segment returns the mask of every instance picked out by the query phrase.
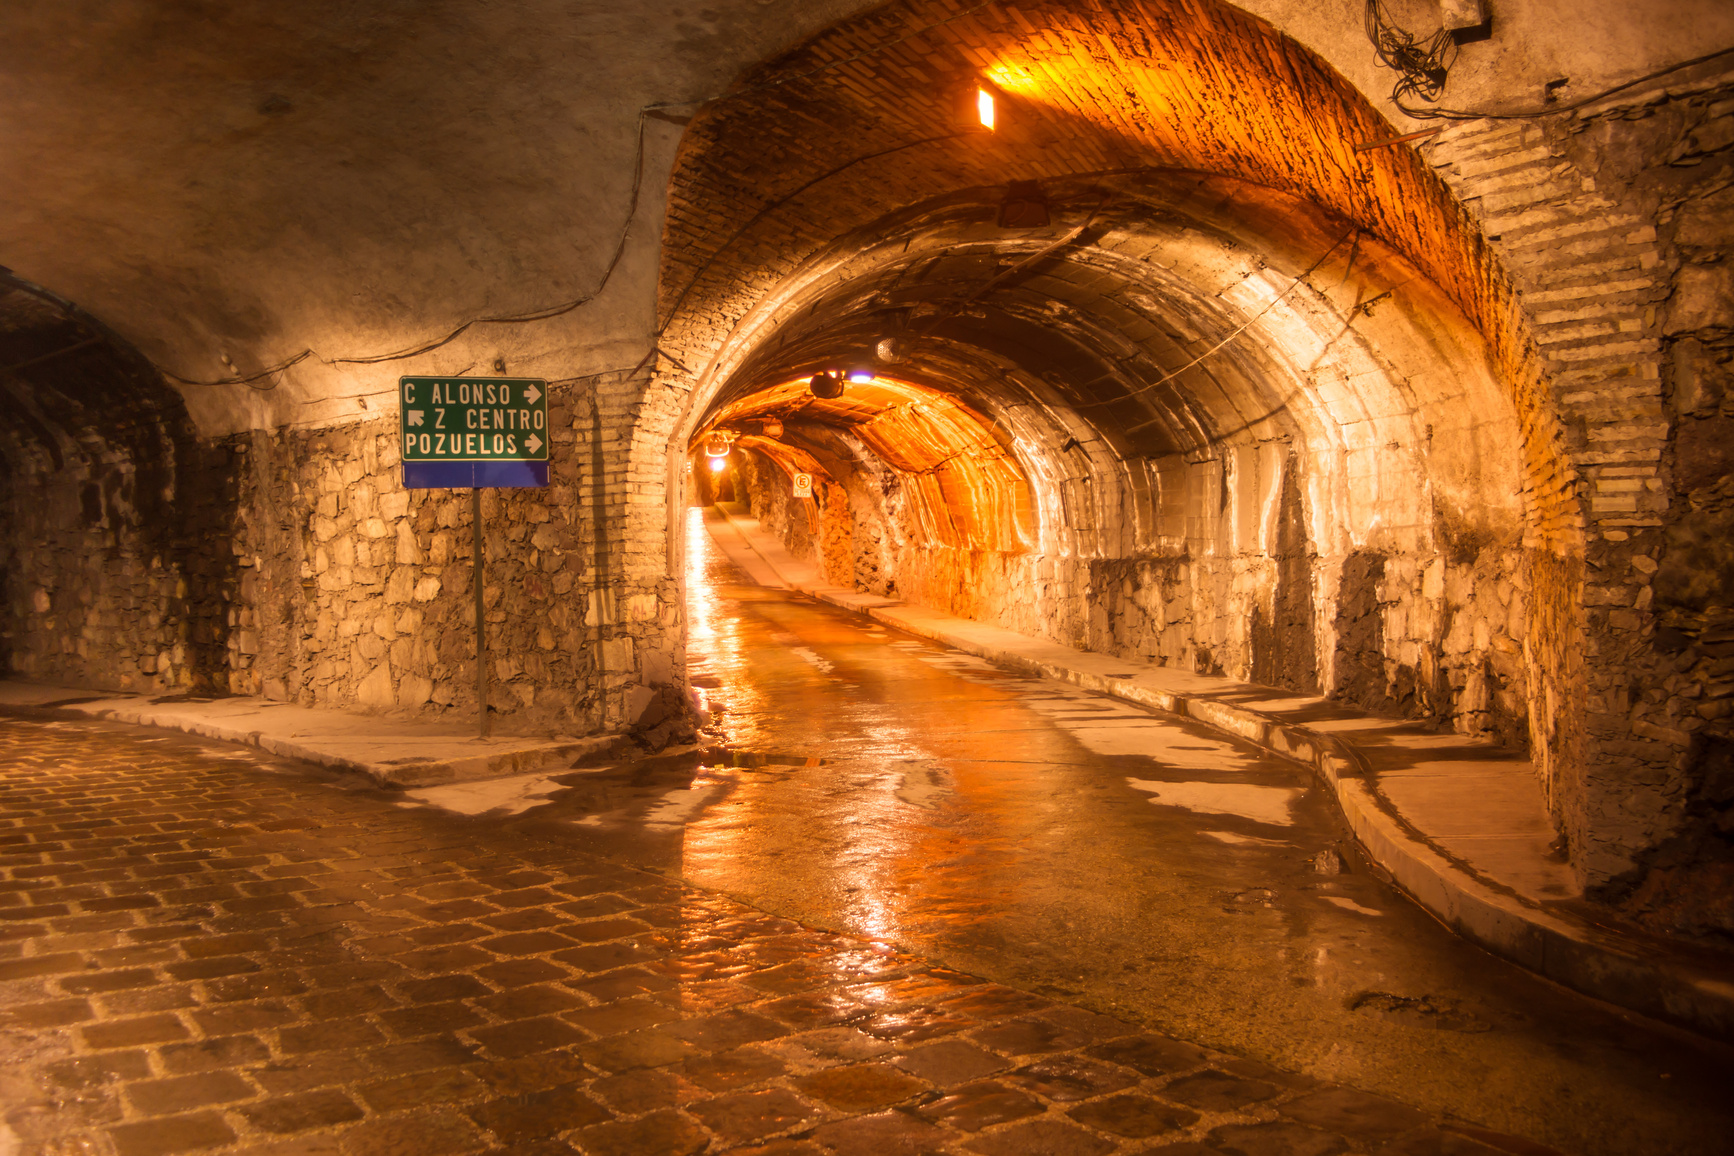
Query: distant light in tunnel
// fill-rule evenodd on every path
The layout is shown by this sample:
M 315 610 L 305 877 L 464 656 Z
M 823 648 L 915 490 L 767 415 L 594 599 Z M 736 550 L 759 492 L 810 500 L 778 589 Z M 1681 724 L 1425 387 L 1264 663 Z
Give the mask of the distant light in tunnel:
M 724 457 L 711 457 L 709 460 L 709 467 L 713 473 L 720 473 L 726 466 L 726 461 Z
M 977 114 L 981 125 L 991 130 L 995 128 L 995 99 L 993 94 L 984 88 L 977 88 Z
M 871 369 L 853 369 L 848 374 L 848 381 L 855 383 L 869 383 L 875 380 L 876 374 Z

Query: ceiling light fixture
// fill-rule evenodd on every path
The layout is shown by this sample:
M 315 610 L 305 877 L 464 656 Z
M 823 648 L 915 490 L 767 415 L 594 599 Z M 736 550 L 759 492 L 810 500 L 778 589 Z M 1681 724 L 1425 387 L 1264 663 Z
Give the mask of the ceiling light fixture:
M 848 372 L 848 381 L 855 383 L 870 383 L 875 379 L 876 375 L 871 369 L 857 368 Z
M 824 371 L 814 374 L 809 383 L 809 390 L 816 397 L 823 399 L 834 399 L 841 396 L 844 391 L 844 383 L 841 375 Z
M 982 126 L 990 130 L 994 130 L 996 123 L 996 102 L 994 93 L 984 87 L 978 87 L 976 91 L 976 109 L 979 122 Z

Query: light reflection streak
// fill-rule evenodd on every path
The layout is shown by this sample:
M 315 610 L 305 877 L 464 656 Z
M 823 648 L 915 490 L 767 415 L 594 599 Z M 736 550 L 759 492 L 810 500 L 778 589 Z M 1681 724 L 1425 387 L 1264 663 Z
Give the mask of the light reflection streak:
M 687 524 L 691 672 L 712 684 L 724 742 L 736 750 L 824 756 L 824 766 L 707 767 L 691 785 L 725 788 L 686 822 L 682 839 L 682 872 L 707 886 L 748 891 L 769 879 L 794 910 L 845 921 L 850 930 L 883 942 L 908 944 L 936 934 L 960 943 L 999 912 L 1049 904 L 1063 887 L 1030 866 L 1059 858 L 1073 821 L 1069 791 L 1055 792 L 1054 769 L 1074 760 L 1062 730 L 1031 730 L 1023 683 L 991 677 L 978 661 L 916 644 L 923 653 L 911 654 L 892 637 L 809 617 L 781 593 L 745 584 L 712 539 L 701 510 L 692 510 Z M 842 692 L 836 678 L 790 652 L 808 647 L 863 684 L 860 692 Z M 945 787 L 908 796 L 906 778 L 918 783 L 932 770 Z M 1008 735 L 1016 735 L 1025 766 L 1006 762 Z M 965 701 L 955 698 L 958 683 L 971 687 Z M 965 726 L 952 714 L 968 702 Z

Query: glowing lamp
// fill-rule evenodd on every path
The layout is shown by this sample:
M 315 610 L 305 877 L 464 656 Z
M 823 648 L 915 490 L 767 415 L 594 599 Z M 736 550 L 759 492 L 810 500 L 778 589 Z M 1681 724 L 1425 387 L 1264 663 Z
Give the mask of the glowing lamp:
M 707 440 L 704 449 L 705 454 L 718 462 L 730 453 L 730 445 L 727 439 L 717 436 L 713 436 Z M 714 461 L 713 468 L 720 468 Z
M 722 457 L 711 457 L 709 460 L 709 468 L 714 473 L 719 473 L 724 470 L 727 461 Z
M 874 371 L 868 369 L 854 369 L 848 372 L 848 381 L 855 383 L 869 383 L 873 381 L 875 377 Z
M 978 119 L 981 125 L 990 130 L 995 129 L 995 96 L 985 88 L 978 88 L 976 95 L 976 107 Z

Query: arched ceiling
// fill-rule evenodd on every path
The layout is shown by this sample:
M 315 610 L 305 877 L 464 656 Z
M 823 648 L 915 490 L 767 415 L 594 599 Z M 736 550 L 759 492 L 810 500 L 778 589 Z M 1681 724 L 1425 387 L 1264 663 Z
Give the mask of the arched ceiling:
M 6 4 L 0 23 L 0 263 L 102 317 L 172 377 L 203 383 L 252 377 L 251 387 L 180 385 L 207 431 L 363 417 L 400 372 L 486 371 L 500 357 L 515 371 L 556 376 L 589 359 L 602 368 L 638 357 L 648 316 L 663 173 L 680 125 L 639 111 L 663 103 L 675 123 L 752 61 L 855 8 L 860 0 L 769 0 L 696 7 L 679 0 L 594 4 L 555 0 L 480 5 L 460 0 L 224 0 Z M 539 322 L 474 326 L 425 356 L 388 362 L 370 360 L 437 342 L 476 318 L 545 314 Z M 592 298 L 595 303 L 559 314 L 547 308 Z M 630 218 L 638 243 L 620 247 Z
M 930 431 L 910 427 L 875 387 L 854 386 L 838 401 L 818 401 L 785 383 L 823 369 L 866 368 L 956 400 L 984 428 L 952 430 L 951 453 L 967 460 L 987 438 L 1009 448 L 1035 485 L 1035 494 L 1012 500 L 995 485 L 958 485 L 953 496 L 992 509 L 1023 499 L 1044 510 L 1034 539 L 1062 549 L 1079 500 L 1057 496 L 1068 483 L 1087 485 L 1091 504 L 1117 504 L 1117 489 L 1145 487 L 1142 462 L 1215 459 L 1236 445 L 1287 442 L 1313 464 L 1319 539 L 1346 547 L 1367 540 L 1368 527 L 1409 546 L 1428 538 L 1436 506 L 1482 537 L 1507 537 L 1517 520 L 1514 419 L 1472 328 L 1447 300 L 1386 246 L 1292 197 L 1198 173 L 1161 172 L 1048 182 L 1049 226 L 1006 230 L 996 220 L 1003 190 L 973 190 L 902 211 L 838 239 L 778 284 L 734 330 L 716 365 L 719 392 L 699 432 L 765 416 L 781 419 L 791 440 L 808 424 L 874 424 L 877 455 L 894 469 Z M 1121 531 L 1095 540 L 1092 551 L 1148 547 L 1152 528 L 1111 514 L 1091 521 Z
M 79 307 L 18 278 L 0 272 L 0 468 L 10 473 L 59 471 L 69 465 L 99 469 L 117 456 L 141 465 L 140 494 L 124 494 L 124 502 L 152 509 L 164 501 L 174 486 L 172 458 L 176 443 L 191 442 L 196 435 L 179 395 L 167 387 L 137 350 Z M 153 477 L 144 463 L 156 463 L 161 473 Z
M 843 22 L 742 81 L 737 97 L 715 104 L 689 128 L 671 186 L 658 326 L 669 384 L 693 391 L 688 434 L 721 405 L 765 384 L 861 355 L 884 337 L 912 333 L 911 361 L 896 372 L 959 397 L 1047 455 L 1026 467 L 1063 485 L 1118 471 L 1135 486 L 1139 460 L 1212 451 L 1224 442 L 1288 440 L 1316 457 L 1315 535 L 1345 550 L 1372 530 L 1422 544 L 1439 512 L 1475 525 L 1491 518 L 1509 540 L 1520 490 L 1559 492 L 1562 436 L 1514 290 L 1475 222 L 1412 149 L 1355 147 L 1387 138 L 1393 129 L 1342 76 L 1267 24 L 1217 0 L 1106 0 L 1089 8 L 1040 1 L 954 13 L 938 4 L 894 6 Z M 1001 200 L 1046 199 L 1050 227 L 1021 230 L 994 219 Z M 970 97 L 981 82 L 997 88 L 1000 116 L 992 132 L 972 123 Z M 1046 527 L 1070 518 L 1052 500 L 1041 498 Z M 1063 457 L 1081 444 L 1090 466 Z M 1124 523 L 1110 511 L 1093 524 Z
M 1283 327 L 1267 327 L 1262 340 L 1225 340 L 1273 309 L 1295 280 L 1357 257 L 1369 283 L 1417 282 L 1438 307 L 1420 310 L 1483 341 L 1524 428 L 1528 473 L 1557 473 L 1556 444 L 1513 291 L 1472 220 L 1410 149 L 1356 150 L 1392 129 L 1337 73 L 1265 23 L 1216 0 L 1108 0 L 1087 10 L 1041 1 L 971 12 L 896 43 L 910 23 L 948 14 L 892 8 L 844 22 L 745 80 L 742 97 L 715 106 L 689 129 L 672 185 L 661 288 L 662 347 L 695 378 L 697 412 L 757 380 L 792 373 L 886 336 L 887 312 L 903 306 L 916 327 L 951 332 L 944 357 L 961 358 L 951 386 L 990 379 L 1012 362 L 1038 384 L 1033 395 L 1094 416 L 1118 456 L 1186 451 L 1226 436 L 1328 438 L 1319 402 L 1286 409 L 1311 371 L 1306 338 L 1286 352 Z M 880 281 L 856 279 L 851 251 L 898 230 L 899 217 L 973 196 L 982 233 L 973 244 L 960 235 L 939 261 L 887 268 Z M 1018 182 L 1034 183 L 1071 239 L 1024 267 L 1056 234 L 1053 229 L 1026 245 L 982 219 L 981 201 L 1011 196 Z M 1145 233 L 1186 232 L 1188 217 L 1242 252 L 1217 263 L 1192 253 L 1170 274 Z M 1001 112 L 993 132 L 969 124 L 967 99 L 983 76 L 999 85 Z M 892 46 L 846 66 L 847 83 L 824 83 L 802 70 L 889 41 Z M 836 281 L 832 301 L 793 287 Z M 797 77 L 759 92 L 764 77 Z M 1375 418 L 1403 408 L 1381 400 Z M 797 296 L 810 321 L 791 315 Z M 774 323 L 774 350 L 760 341 Z
M 534 0 L 487 6 L 453 0 L 91 1 L 0 5 L 0 264 L 86 308 L 173 377 L 179 390 L 204 433 L 280 424 L 318 425 L 376 415 L 398 372 L 451 373 L 504 361 L 511 371 L 571 377 L 637 363 L 652 327 L 661 200 L 682 121 L 751 67 L 811 33 L 873 6 L 857 0 L 722 0 L 699 7 L 682 0 Z M 1196 35 L 1200 13 L 1256 23 L 1237 10 L 1206 4 L 995 6 L 967 16 L 922 2 L 879 7 L 733 87 L 770 82 L 760 105 L 733 99 L 716 107 L 787 112 L 738 184 L 747 212 L 809 178 L 814 156 L 833 161 L 936 128 L 926 92 L 935 78 L 994 64 L 1009 27 L 1027 44 L 1111 60 L 1135 45 L 1112 27 L 1133 10 L 1160 50 L 1126 59 L 1178 76 L 1164 54 Z M 1545 81 L 1568 78 L 1567 95 L 1630 78 L 1675 59 L 1679 26 L 1714 44 L 1734 40 L 1734 10 L 1716 0 L 1664 0 L 1634 22 L 1629 4 L 1589 0 L 1574 9 L 1570 36 L 1558 35 L 1557 6 L 1546 0 L 1502 0 L 1498 35 L 1462 54 L 1449 91 L 1461 105 L 1531 103 Z M 1380 110 L 1392 75 L 1376 66 L 1360 27 L 1359 1 L 1243 0 L 1242 6 L 1323 57 Z M 1353 169 L 1335 146 L 1317 151 L 1319 117 L 1292 105 L 1302 162 Z M 1276 35 L 1264 37 L 1265 74 L 1307 81 L 1310 56 Z M 1393 0 L 1393 11 L 1415 29 L 1437 20 L 1434 0 Z M 1194 77 L 1226 87 L 1215 108 L 1238 111 L 1233 62 L 1224 73 Z M 905 116 L 880 106 L 889 85 L 918 96 Z M 728 234 L 741 219 L 699 215 L 698 230 Z M 1197 140 L 1201 147 L 1239 147 L 1230 131 Z M 945 26 L 885 47 L 935 19 Z M 1148 151 L 1129 136 L 1119 154 Z M 994 183 L 991 170 L 960 184 Z M 704 261 L 716 236 L 693 250 Z

